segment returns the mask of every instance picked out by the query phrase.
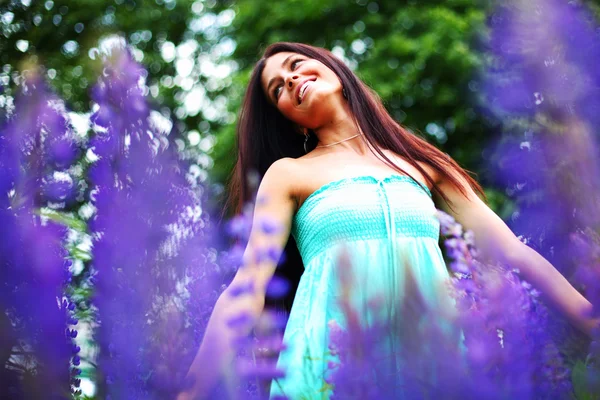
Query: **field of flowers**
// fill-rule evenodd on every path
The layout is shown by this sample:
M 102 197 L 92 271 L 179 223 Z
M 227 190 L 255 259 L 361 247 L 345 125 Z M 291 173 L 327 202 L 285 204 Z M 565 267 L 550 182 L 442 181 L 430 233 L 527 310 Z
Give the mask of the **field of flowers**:
M 220 225 L 210 185 L 201 183 L 168 137 L 169 132 L 148 101 L 147 72 L 122 42 L 101 54 L 102 68 L 90 94 L 93 102 L 81 136 L 63 101 L 46 86 L 43 66 L 33 63 L 19 73 L 19 92 L 2 103 L 0 134 L 0 399 L 170 399 L 188 384 L 186 373 L 199 345 L 214 303 L 243 262 L 244 244 L 249 235 L 251 209 Z M 516 201 L 509 225 L 529 245 L 545 256 L 594 306 L 593 314 L 600 318 L 600 153 L 598 147 L 600 114 L 600 28 L 590 12 L 576 2 L 542 0 L 499 6 L 489 20 L 489 43 L 482 113 L 503 121 L 503 136 L 493 143 L 482 144 L 482 153 L 498 182 Z M 334 387 L 334 399 L 395 398 L 398 381 L 402 380 L 404 393 L 411 399 L 600 399 L 600 329 L 585 337 L 544 304 L 543 295 L 520 277 L 511 265 L 488 265 L 479 261 L 471 232 L 466 232 L 449 216 L 440 212 L 441 246 L 453 277 L 450 288 L 458 311 L 450 316 L 428 308 L 406 279 L 407 301 L 399 306 L 401 319 L 415 322 L 401 331 L 402 376 L 384 377 L 386 368 L 375 356 L 372 345 L 390 326 L 350 324 L 348 331 L 332 325 L 329 350 L 340 362 L 332 363 L 324 387 Z M 239 337 L 239 356 L 212 398 L 266 399 L 269 381 L 286 373 L 274 366 L 286 318 L 269 310 L 251 337 Z M 281 298 L 290 287 L 281 278 L 272 281 L 266 294 L 272 299 Z M 355 314 L 347 298 L 343 306 L 350 322 Z M 232 326 L 248 323 L 244 314 L 230 320 Z M 241 295 L 254 288 L 243 287 L 236 291 Z M 265 221 L 264 232 L 276 230 Z M 261 256 L 274 257 L 269 248 Z M 341 270 L 349 261 L 341 258 Z

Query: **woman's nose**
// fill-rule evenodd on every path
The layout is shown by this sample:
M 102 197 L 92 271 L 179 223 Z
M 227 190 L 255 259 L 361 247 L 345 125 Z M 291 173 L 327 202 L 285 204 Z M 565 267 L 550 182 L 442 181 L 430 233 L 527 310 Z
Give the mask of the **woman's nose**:
M 286 79 L 287 82 L 286 83 L 288 87 L 288 88 L 292 88 L 294 84 L 294 81 L 297 81 L 299 77 L 300 76 L 293 74 L 295 75 L 288 75 L 288 77 Z

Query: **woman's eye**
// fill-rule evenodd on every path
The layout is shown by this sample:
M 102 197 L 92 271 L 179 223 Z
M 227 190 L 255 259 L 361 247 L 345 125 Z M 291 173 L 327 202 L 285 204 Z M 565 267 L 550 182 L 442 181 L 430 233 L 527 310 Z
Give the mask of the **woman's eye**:
M 274 91 L 274 95 L 275 99 L 277 99 L 279 95 L 280 91 L 280 89 L 283 87 L 280 85 L 276 87 Z
M 293 71 L 297 68 L 297 64 L 303 61 L 301 60 L 303 59 L 297 59 L 293 61 L 292 61 L 290 65 L 291 72 L 292 71 Z M 278 99 L 280 93 L 280 89 L 282 89 L 282 88 L 281 84 L 274 89 L 273 93 L 276 100 Z
M 292 62 L 290 66 L 292 71 L 294 71 L 296 69 L 296 65 L 300 62 L 302 61 L 299 59 L 297 59 Z

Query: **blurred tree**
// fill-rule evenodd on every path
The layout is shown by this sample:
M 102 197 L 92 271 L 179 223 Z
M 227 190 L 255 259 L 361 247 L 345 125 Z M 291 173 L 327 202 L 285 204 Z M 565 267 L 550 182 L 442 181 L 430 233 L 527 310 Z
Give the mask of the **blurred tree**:
M 233 55 L 240 68 L 228 93 L 230 110 L 237 110 L 252 67 L 266 45 L 276 41 L 298 41 L 328 48 L 348 62 L 363 80 L 377 92 L 394 118 L 412 130 L 418 132 L 453 156 L 466 168 L 482 171 L 477 162 L 481 160 L 480 148 L 488 139 L 494 124 L 475 110 L 479 90 L 478 75 L 482 67 L 481 49 L 486 35 L 485 27 L 487 3 L 464 0 L 440 1 L 383 1 L 297 0 L 264 7 L 260 2 L 242 0 L 221 3 L 221 7 L 233 7 L 237 15 L 228 32 L 238 44 Z M 233 162 L 234 128 L 226 125 L 219 134 L 214 154 L 215 162 L 214 174 L 220 181 L 225 179 Z
M 491 13 L 492 0 L 417 1 L 413 0 L 391 1 L 291 0 L 266 7 L 263 3 L 247 0 L 160 0 L 145 2 L 122 0 L 107 2 L 63 0 L 47 1 L 13 0 L 0 6 L 0 84 L 9 96 L 19 82 L 22 62 L 29 58 L 46 66 L 46 75 L 53 87 L 73 111 L 83 113 L 91 108 L 89 89 L 101 71 L 98 54 L 114 34 L 121 35 L 134 49 L 134 56 L 146 66 L 148 92 L 164 117 L 169 119 L 176 134 L 170 136 L 184 156 L 195 163 L 189 171 L 203 180 L 213 165 L 212 175 L 217 182 L 225 183 L 234 161 L 234 122 L 251 68 L 266 45 L 279 40 L 299 41 L 329 48 L 345 59 L 380 96 L 393 116 L 413 131 L 421 132 L 466 167 L 480 173 L 486 184 L 486 162 L 482 163 L 481 148 L 499 133 L 498 122 L 481 111 L 480 80 L 487 40 L 486 20 Z M 503 200 L 499 193 L 490 193 L 492 206 L 498 209 Z M 0 109 L 7 103 L 0 92 Z M 598 0 L 588 1 L 598 9 Z M 205 154 L 212 152 L 212 159 Z
M 0 43 L 0 60 L 5 72 L 16 72 L 25 58 L 34 56 L 41 65 L 46 65 L 48 77 L 61 97 L 68 101 L 73 111 L 86 112 L 89 108 L 89 97 L 86 90 L 95 82 L 98 72 L 91 62 L 96 58 L 95 49 L 98 45 L 98 39 L 109 34 L 119 33 L 126 37 L 133 46 L 142 51 L 144 62 L 150 66 L 155 75 L 173 74 L 173 65 L 161 57 L 160 48 L 163 43 L 168 40 L 178 43 L 182 40 L 191 1 L 162 1 L 137 3 L 133 1 L 100 2 L 87 0 L 81 1 L 49 1 L 12 1 L 2 9 L 3 33 L 4 38 Z
M 13 0 L 0 5 L 0 85 L 5 90 L 0 92 L 0 110 L 10 108 L 12 95 L 21 81 L 25 61 L 46 66 L 45 76 L 57 94 L 67 102 L 67 107 L 77 113 L 87 113 L 94 107 L 90 99 L 89 90 L 102 72 L 100 54 L 107 51 L 115 40 L 126 40 L 133 50 L 134 58 L 145 65 L 148 71 L 146 83 L 150 101 L 158 105 L 158 110 L 169 122 L 168 127 L 176 133 L 169 137 L 183 154 L 198 166 L 190 171 L 204 179 L 211 160 L 201 154 L 212 146 L 211 138 L 206 139 L 207 133 L 224 123 L 234 120 L 224 109 L 225 98 L 219 94 L 230 82 L 230 72 L 236 66 L 232 61 L 222 62 L 223 57 L 229 56 L 235 45 L 220 29 L 232 22 L 234 12 L 225 9 L 218 15 L 211 11 L 215 1 L 173 0 L 138 1 L 132 0 L 115 0 L 110 2 L 90 0 L 49 0 L 43 1 Z

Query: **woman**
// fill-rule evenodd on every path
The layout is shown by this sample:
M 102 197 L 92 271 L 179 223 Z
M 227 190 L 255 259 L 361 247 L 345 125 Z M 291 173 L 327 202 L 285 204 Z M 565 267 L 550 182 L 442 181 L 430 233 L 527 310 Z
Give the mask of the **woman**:
M 327 348 L 327 323 L 331 320 L 344 321 L 335 298 L 339 297 L 333 265 L 341 246 L 348 245 L 351 258 L 360 268 L 354 295 L 364 301 L 379 291 L 392 296 L 401 296 L 402 265 L 410 264 L 417 285 L 429 302 L 439 301 L 435 288 L 448 277 L 438 244 L 439 225 L 434 215 L 435 207 L 445 210 L 466 228 L 474 232 L 480 251 L 484 257 L 506 263 L 520 270 L 523 277 L 544 294 L 548 301 L 580 329 L 589 333 L 596 322 L 589 318 L 591 306 L 548 261 L 519 241 L 499 217 L 495 215 L 477 195 L 482 193 L 480 186 L 448 156 L 423 140 L 409 133 L 390 117 L 375 94 L 342 62 L 326 50 L 296 43 L 277 43 L 268 47 L 255 68 L 247 90 L 238 126 L 239 153 L 232 188 L 242 205 L 253 195 L 245 174 L 256 169 L 263 177 L 258 190 L 253 226 L 258 227 L 265 218 L 285 227 L 274 234 L 253 227 L 245 254 L 246 265 L 239 269 L 231 285 L 218 300 L 201 346 L 189 372 L 195 380 L 194 386 L 178 398 L 185 399 L 205 395 L 230 365 L 234 353 L 229 343 L 235 335 L 249 333 L 252 323 L 236 334 L 225 322 L 243 310 L 257 319 L 263 309 L 266 286 L 275 271 L 276 262 L 255 256 L 256 248 L 275 247 L 280 254 L 291 232 L 297 242 L 305 266 L 283 339 L 290 348 L 281 354 L 279 364 L 288 372 L 288 378 L 273 383 L 271 394 L 284 394 L 292 398 L 316 396 L 322 385 L 325 365 L 323 355 Z M 255 281 L 255 292 L 234 297 L 229 288 Z

